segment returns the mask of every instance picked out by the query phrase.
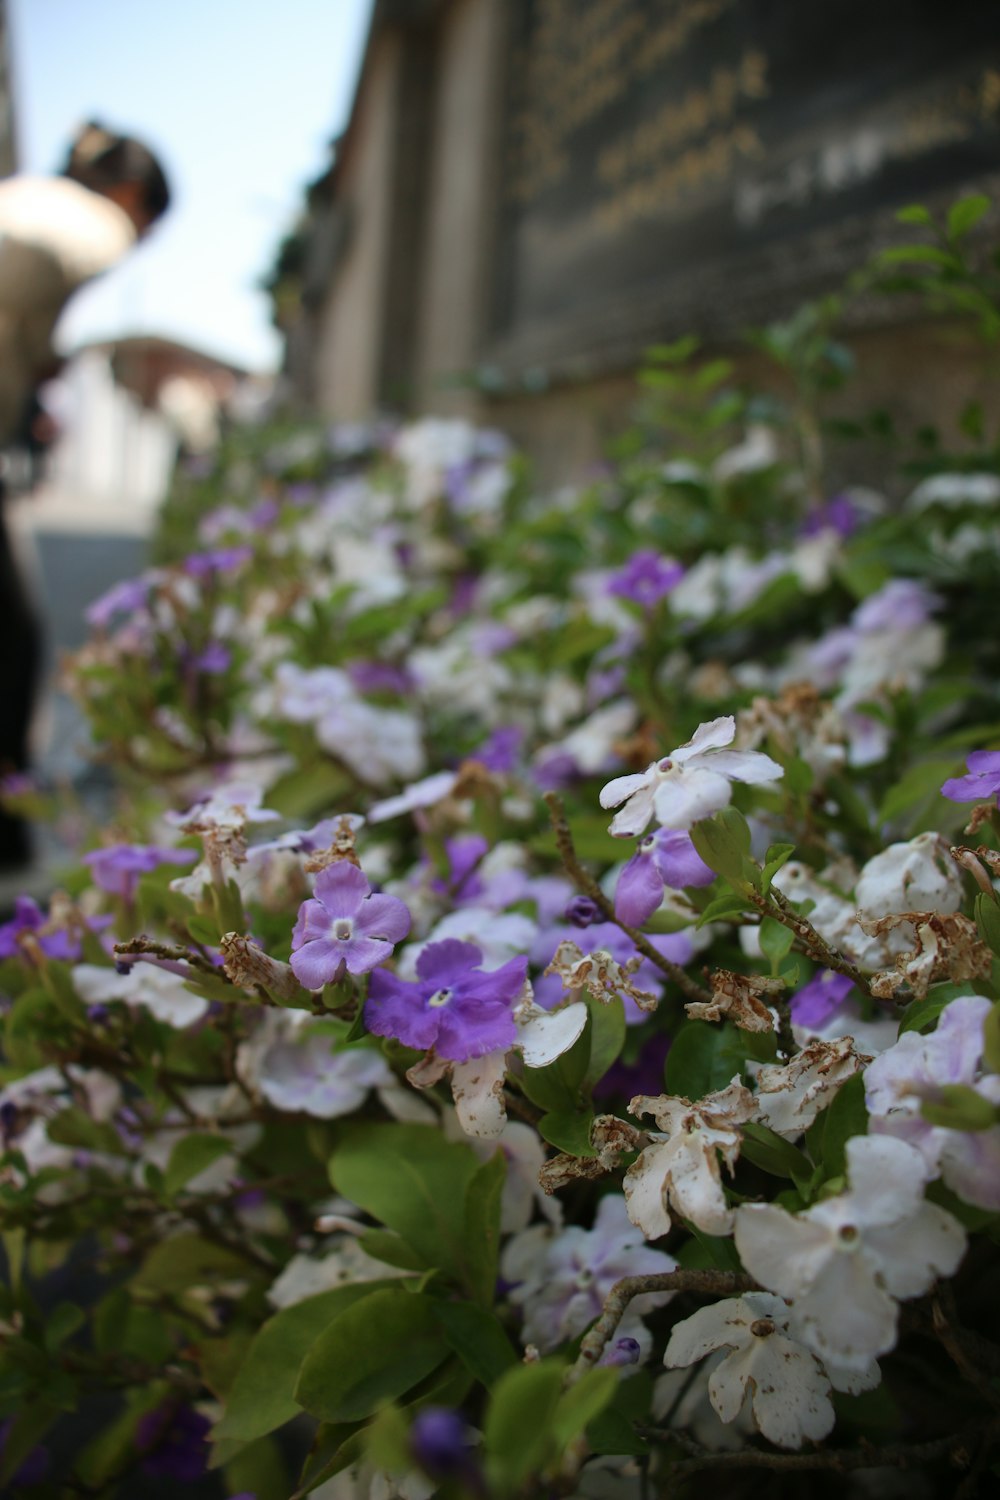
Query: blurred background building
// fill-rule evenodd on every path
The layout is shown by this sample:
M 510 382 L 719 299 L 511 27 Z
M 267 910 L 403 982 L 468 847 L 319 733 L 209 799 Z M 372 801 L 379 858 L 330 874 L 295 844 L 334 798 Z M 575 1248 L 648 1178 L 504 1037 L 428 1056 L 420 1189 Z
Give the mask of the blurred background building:
M 376 0 L 349 123 L 335 146 L 331 168 L 309 189 L 300 224 L 283 245 L 270 280 L 276 319 L 285 336 L 285 373 L 300 401 L 335 419 L 359 419 L 375 411 L 460 413 L 504 427 L 558 478 L 598 456 L 604 435 L 619 428 L 634 393 L 633 374 L 647 345 L 693 332 L 722 349 L 746 326 L 787 313 L 804 298 L 831 290 L 898 231 L 895 210 L 917 200 L 939 209 L 970 189 L 996 194 L 1000 181 L 1000 6 L 980 0 L 830 0 L 777 4 L 764 0 Z M 965 353 L 949 332 L 870 297 L 849 313 L 866 374 L 862 399 L 894 396 L 918 356 L 928 368 L 927 382 L 905 381 L 910 420 L 961 408 L 974 393 Z M 997 237 L 996 212 L 982 232 Z

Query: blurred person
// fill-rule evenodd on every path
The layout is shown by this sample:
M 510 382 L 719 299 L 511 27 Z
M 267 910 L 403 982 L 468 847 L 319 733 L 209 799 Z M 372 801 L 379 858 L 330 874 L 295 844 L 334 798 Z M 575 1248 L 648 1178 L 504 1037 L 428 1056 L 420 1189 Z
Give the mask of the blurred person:
M 61 363 L 51 341 L 60 314 L 76 290 L 120 261 L 141 240 L 169 205 L 170 193 L 165 173 L 153 153 L 136 139 L 113 132 L 97 122 L 87 122 L 76 135 L 60 175 L 46 178 L 20 174 L 0 182 L 0 449 L 26 449 L 33 471 L 57 433 L 39 398 L 39 387 L 58 372 Z M 16 562 L 4 516 L 4 475 L 0 475 L 0 776 L 29 768 L 28 734 L 41 668 L 41 630 L 29 593 Z M 0 810 L 0 871 L 21 868 L 31 860 L 27 824 Z

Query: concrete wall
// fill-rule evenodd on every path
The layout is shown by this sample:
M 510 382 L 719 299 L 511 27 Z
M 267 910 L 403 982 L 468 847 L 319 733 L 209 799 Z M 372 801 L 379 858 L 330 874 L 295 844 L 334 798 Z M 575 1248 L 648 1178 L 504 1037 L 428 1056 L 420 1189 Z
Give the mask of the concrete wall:
M 500 0 L 454 0 L 442 16 L 438 38 L 438 61 L 432 128 L 431 161 L 426 230 L 426 252 L 417 326 L 416 405 L 423 410 L 467 411 L 476 403 L 473 395 L 455 387 L 455 378 L 467 375 L 477 363 L 487 320 L 498 122 L 501 104 L 504 8 Z
M 365 81 L 341 170 L 340 197 L 348 221 L 347 242 L 320 313 L 315 358 L 315 397 L 320 412 L 344 421 L 367 419 L 378 406 L 385 305 L 384 295 L 388 266 L 396 136 L 397 87 L 401 67 L 403 42 L 399 33 L 389 28 L 376 37 L 369 56 Z

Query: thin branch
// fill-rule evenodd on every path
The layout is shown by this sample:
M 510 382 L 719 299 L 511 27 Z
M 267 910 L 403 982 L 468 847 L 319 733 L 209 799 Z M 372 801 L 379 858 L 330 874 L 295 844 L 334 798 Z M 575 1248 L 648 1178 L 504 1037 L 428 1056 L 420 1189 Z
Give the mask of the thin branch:
M 116 943 L 114 948 L 115 954 L 124 956 L 147 955 L 174 962 L 184 962 L 215 977 L 219 977 L 219 969 L 203 956 L 181 945 L 168 945 L 141 935 L 120 943 Z
M 544 798 L 549 810 L 557 845 L 564 867 L 579 889 L 597 905 L 606 919 L 619 927 L 630 939 L 638 950 L 664 973 L 692 1000 L 709 1003 L 712 998 L 711 992 L 700 985 L 681 967 L 660 953 L 643 933 L 625 924 L 616 916 L 613 903 L 609 900 L 594 877 L 583 867 L 577 855 L 562 801 L 555 792 L 545 792 Z
M 582 1341 L 578 1358 L 567 1377 L 567 1385 L 573 1384 L 597 1363 L 633 1298 L 650 1293 L 683 1292 L 720 1297 L 761 1289 L 754 1279 L 745 1273 L 717 1270 L 682 1269 L 670 1272 L 650 1274 L 624 1278 L 614 1284 L 606 1300 L 601 1315 Z
M 859 968 L 828 943 L 805 917 L 795 912 L 787 898 L 779 891 L 772 889 L 767 897 L 749 887 L 742 893 L 765 916 L 770 917 L 790 929 L 796 937 L 795 949 L 822 966 L 846 976 L 865 995 L 872 999 L 869 980 Z
M 978 1434 L 968 1430 L 920 1444 L 894 1444 L 879 1448 L 866 1444 L 857 1448 L 818 1450 L 814 1452 L 792 1454 L 748 1448 L 739 1452 L 721 1452 L 703 1449 L 679 1433 L 658 1427 L 643 1427 L 636 1430 L 644 1438 L 679 1444 L 692 1456 L 669 1463 L 670 1479 L 674 1480 L 712 1468 L 761 1468 L 779 1471 L 802 1471 L 826 1469 L 841 1472 L 891 1466 L 903 1469 L 920 1466 L 938 1458 L 948 1457 L 954 1465 L 967 1468 L 971 1458 L 970 1448 Z
M 980 1337 L 960 1327 L 953 1293 L 950 1285 L 942 1284 L 931 1302 L 931 1320 L 934 1333 L 963 1377 L 989 1405 L 1000 1409 L 1000 1388 L 984 1372 L 984 1366 L 989 1367 L 988 1351 L 992 1352 L 992 1367 L 996 1369 L 997 1349 Z

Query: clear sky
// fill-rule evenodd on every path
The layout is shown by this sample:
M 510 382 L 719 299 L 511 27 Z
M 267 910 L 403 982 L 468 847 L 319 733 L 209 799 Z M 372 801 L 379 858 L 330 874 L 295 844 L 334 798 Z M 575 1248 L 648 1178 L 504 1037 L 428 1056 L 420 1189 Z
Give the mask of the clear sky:
M 304 186 L 328 165 L 328 144 L 346 124 L 367 28 L 372 0 L 8 0 L 21 171 L 46 174 L 58 169 L 77 124 L 91 116 L 146 141 L 164 160 L 174 193 L 172 210 L 127 262 L 77 295 L 61 322 L 59 343 L 65 350 L 92 339 L 139 332 L 160 333 L 257 370 L 276 367 L 280 351 L 266 297 L 255 288 L 300 209 Z

